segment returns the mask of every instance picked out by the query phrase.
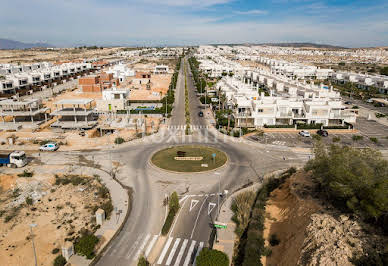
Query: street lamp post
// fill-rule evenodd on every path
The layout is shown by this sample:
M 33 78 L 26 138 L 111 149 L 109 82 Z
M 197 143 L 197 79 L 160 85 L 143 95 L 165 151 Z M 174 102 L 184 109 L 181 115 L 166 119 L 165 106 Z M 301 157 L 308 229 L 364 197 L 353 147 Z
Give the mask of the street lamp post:
M 31 238 L 33 249 L 35 261 L 35 266 L 39 265 L 37 263 L 37 257 L 35 247 L 33 236 L 33 233 L 32 228 L 37 226 L 37 224 L 30 224 L 29 227 L 30 225 L 30 230 Z

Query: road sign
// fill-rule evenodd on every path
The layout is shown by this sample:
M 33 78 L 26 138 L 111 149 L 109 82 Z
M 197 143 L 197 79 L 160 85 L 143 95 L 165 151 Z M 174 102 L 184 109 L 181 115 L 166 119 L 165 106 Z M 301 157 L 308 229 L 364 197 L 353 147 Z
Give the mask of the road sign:
M 226 223 L 222 223 L 217 221 L 214 222 L 214 226 L 215 228 L 226 229 L 227 228 L 227 224 Z
M 216 153 L 212 153 L 212 157 L 215 158 L 216 157 Z
M 190 211 L 198 204 L 199 200 L 191 200 L 190 208 L 189 211 Z
M 208 215 L 210 215 L 210 214 L 215 207 L 217 205 L 215 203 L 209 202 L 208 209 Z

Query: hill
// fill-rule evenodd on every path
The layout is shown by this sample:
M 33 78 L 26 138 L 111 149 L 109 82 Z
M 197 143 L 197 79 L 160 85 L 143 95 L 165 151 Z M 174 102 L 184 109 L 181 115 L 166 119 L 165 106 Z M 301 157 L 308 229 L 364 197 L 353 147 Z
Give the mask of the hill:
M 12 40 L 6 39 L 1 39 L 0 37 L 0 49 L 6 50 L 19 49 L 25 49 L 41 47 L 44 48 L 53 47 L 55 46 L 45 43 L 26 43 Z

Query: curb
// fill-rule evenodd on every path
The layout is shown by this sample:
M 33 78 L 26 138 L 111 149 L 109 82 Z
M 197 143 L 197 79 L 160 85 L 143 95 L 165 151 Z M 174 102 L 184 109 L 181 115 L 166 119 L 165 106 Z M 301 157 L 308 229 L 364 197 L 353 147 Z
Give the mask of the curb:
M 212 172 L 227 166 L 229 162 L 229 158 L 228 154 L 224 151 L 218 148 L 216 149 L 224 153 L 226 157 L 226 160 L 224 164 L 216 168 L 208 170 L 193 172 L 186 172 L 180 171 L 182 172 L 177 171 L 169 170 L 161 168 L 152 163 L 152 158 L 156 153 L 165 149 L 168 149 L 166 148 L 156 151 L 154 151 L 149 157 L 148 162 L 150 166 L 158 170 L 175 174 L 183 174 L 181 173 L 188 174 L 199 174 Z M 176 145 L 171 145 L 168 147 L 181 146 L 197 146 L 210 147 L 212 146 L 197 145 L 187 144 L 185 145 L 180 144 Z

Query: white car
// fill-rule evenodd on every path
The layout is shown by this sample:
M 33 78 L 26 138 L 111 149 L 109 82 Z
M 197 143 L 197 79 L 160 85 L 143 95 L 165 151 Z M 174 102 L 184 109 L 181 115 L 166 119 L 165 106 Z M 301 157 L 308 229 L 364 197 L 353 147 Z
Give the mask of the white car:
M 45 144 L 41 146 L 40 146 L 39 150 L 42 151 L 56 151 L 59 147 L 60 146 L 56 143 L 47 143 Z
M 298 134 L 304 137 L 311 137 L 310 133 L 307 131 L 302 130 L 302 132 L 301 130 Z

